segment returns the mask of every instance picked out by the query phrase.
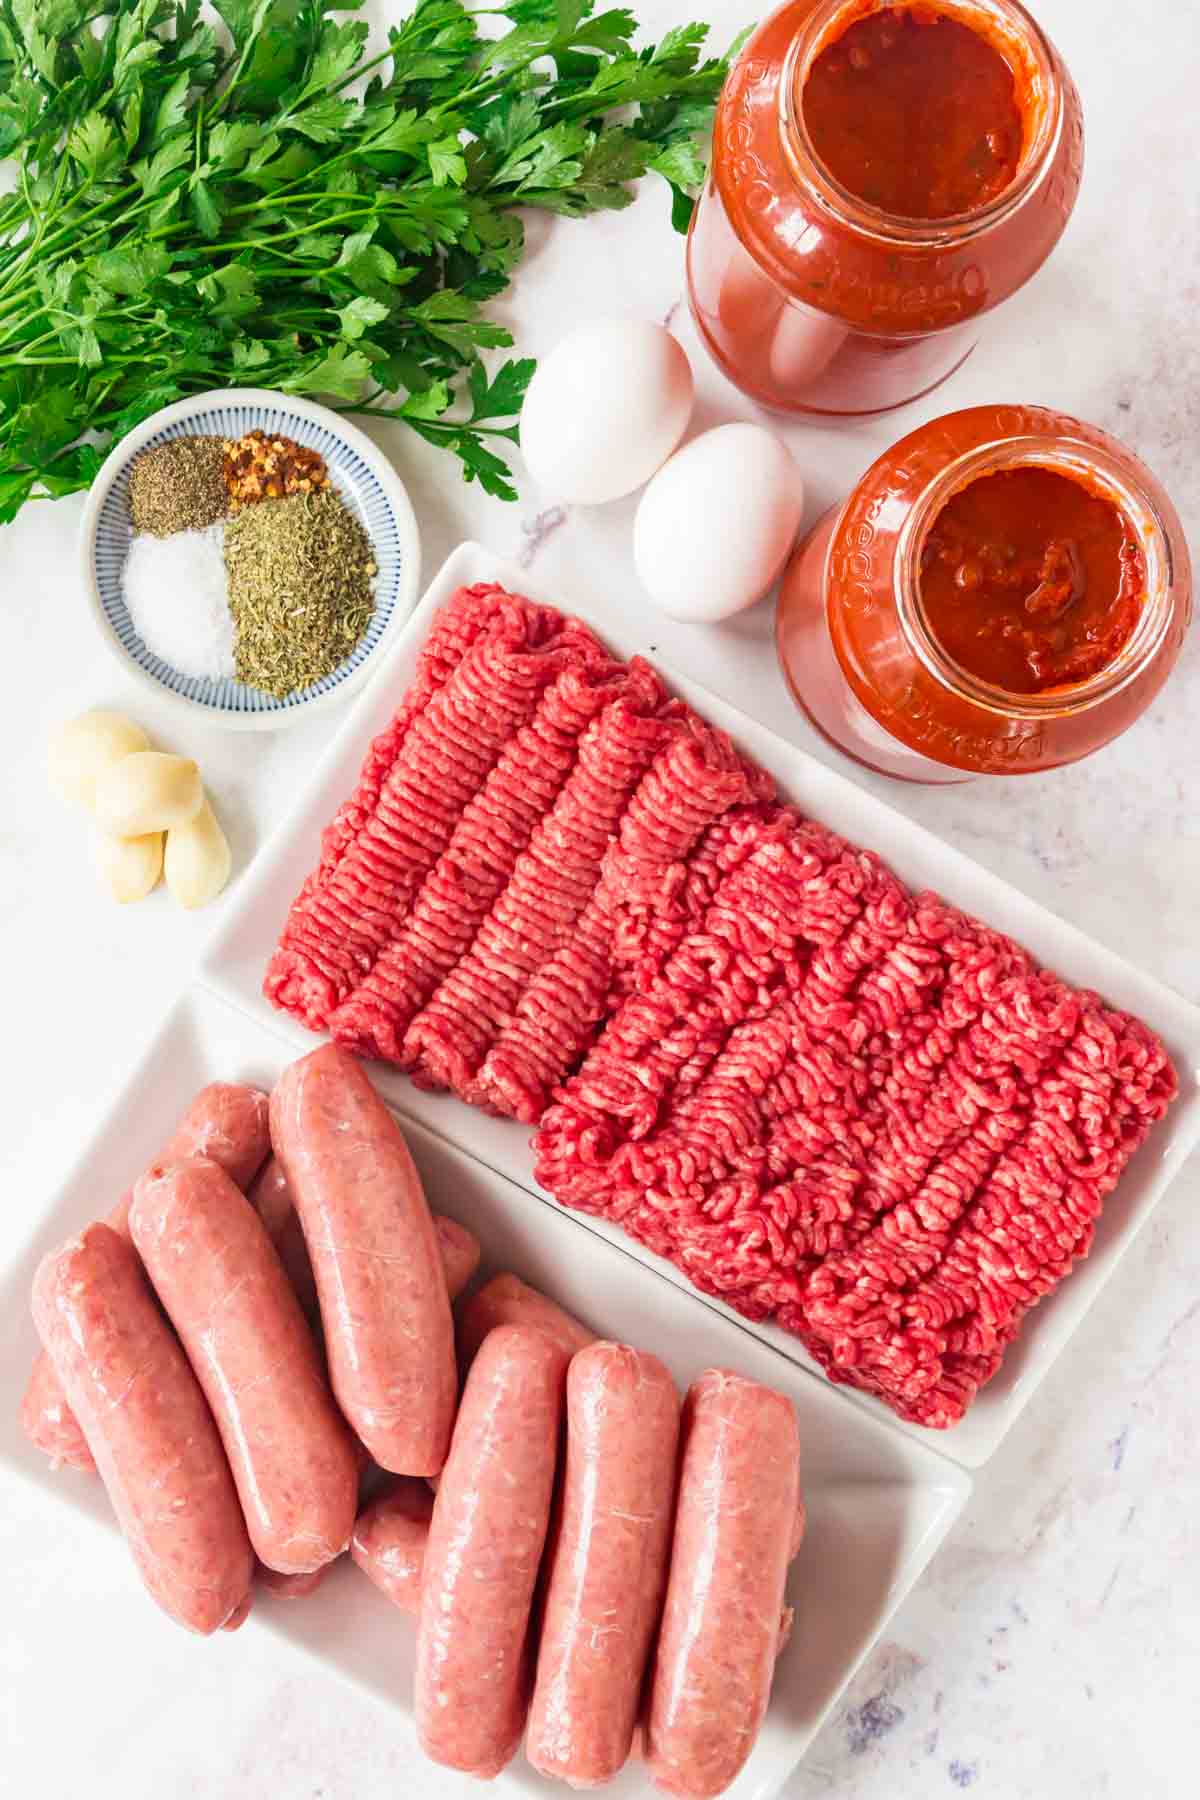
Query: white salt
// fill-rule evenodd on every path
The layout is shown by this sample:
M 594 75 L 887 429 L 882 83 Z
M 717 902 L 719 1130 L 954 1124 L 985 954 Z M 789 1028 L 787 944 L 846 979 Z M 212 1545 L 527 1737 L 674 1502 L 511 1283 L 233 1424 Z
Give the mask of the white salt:
M 200 530 L 183 530 L 163 538 L 141 533 L 133 537 L 123 571 L 124 595 L 133 625 L 147 648 L 181 674 L 197 678 L 231 678 L 235 675 L 234 636 L 223 551 L 224 527 L 220 523 Z

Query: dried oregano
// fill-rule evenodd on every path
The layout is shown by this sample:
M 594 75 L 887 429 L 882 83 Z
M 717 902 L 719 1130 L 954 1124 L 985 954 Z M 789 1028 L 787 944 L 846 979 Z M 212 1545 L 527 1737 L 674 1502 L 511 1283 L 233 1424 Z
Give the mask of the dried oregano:
M 333 671 L 348 657 L 367 631 L 374 607 L 372 582 L 377 570 L 370 541 L 362 526 L 332 488 L 263 502 L 234 514 L 225 528 L 225 556 L 235 634 L 236 677 L 280 699 L 307 687 Z

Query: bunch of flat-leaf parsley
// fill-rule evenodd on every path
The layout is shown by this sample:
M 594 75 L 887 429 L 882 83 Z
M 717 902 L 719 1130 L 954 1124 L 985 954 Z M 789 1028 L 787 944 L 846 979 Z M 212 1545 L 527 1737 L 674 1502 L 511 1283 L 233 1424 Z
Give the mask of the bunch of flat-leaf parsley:
M 30 495 L 64 495 L 91 482 L 104 444 L 168 402 L 221 384 L 244 382 L 330 397 L 352 411 L 386 410 L 461 458 L 465 475 L 505 499 L 514 496 L 496 441 L 510 440 L 532 362 L 507 361 L 489 381 L 478 350 L 512 340 L 482 309 L 505 286 L 522 252 L 521 206 L 575 215 L 629 203 L 629 181 L 653 168 L 671 182 L 675 225 L 684 226 L 703 167 L 699 146 L 727 63 L 700 59 L 706 27 L 681 26 L 655 47 L 633 50 L 634 19 L 624 8 L 593 14 L 591 0 L 517 0 L 472 10 L 457 0 L 420 0 L 380 55 L 366 56 L 367 27 L 330 0 L 214 0 L 220 28 L 202 18 L 200 0 L 0 0 L 0 156 L 16 159 L 16 185 L 0 199 L 0 522 L 11 520 Z

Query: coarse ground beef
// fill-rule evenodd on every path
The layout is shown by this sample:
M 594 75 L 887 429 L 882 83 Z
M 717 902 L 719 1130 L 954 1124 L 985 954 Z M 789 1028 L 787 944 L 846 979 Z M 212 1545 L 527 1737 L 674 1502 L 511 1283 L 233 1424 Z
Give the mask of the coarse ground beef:
M 1050 1291 L 1088 1248 L 1104 1196 L 1175 1093 L 1175 1075 L 1162 1047 L 1144 1027 L 1035 967 L 1020 948 L 929 895 L 909 895 L 877 861 L 799 819 L 782 839 L 770 835 L 715 892 L 701 924 L 615 1012 L 603 1035 L 544 1115 L 535 1142 L 538 1180 L 563 1203 L 609 1218 L 752 1319 L 770 1319 L 798 1335 L 833 1378 L 877 1393 L 902 1416 L 935 1427 L 954 1423 L 995 1369 L 1028 1308 Z

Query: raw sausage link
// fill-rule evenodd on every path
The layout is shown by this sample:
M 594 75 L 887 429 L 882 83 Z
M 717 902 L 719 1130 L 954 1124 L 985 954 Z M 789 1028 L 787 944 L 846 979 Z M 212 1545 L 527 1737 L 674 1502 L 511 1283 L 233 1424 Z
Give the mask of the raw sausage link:
M 315 1275 L 332 1385 L 341 1409 L 377 1463 L 396 1474 L 433 1475 L 442 1468 L 450 1439 L 457 1389 L 452 1322 L 442 1257 L 421 1183 L 401 1131 L 354 1057 L 328 1044 L 286 1068 L 271 1098 L 272 1139 L 291 1186 Z
M 267 1095 L 245 1084 L 213 1083 L 201 1090 L 186 1111 L 163 1152 L 162 1160 L 174 1161 L 195 1155 L 206 1155 L 222 1165 L 240 1187 L 248 1184 L 269 1150 Z M 49 1359 L 42 1353 L 35 1361 L 21 1411 L 22 1426 L 31 1442 L 48 1456 L 55 1468 L 65 1464 L 94 1472 L 95 1465 L 83 1434 L 72 1414 Z M 125 1236 L 133 1189 L 125 1192 L 105 1222 Z
M 138 1181 L 129 1222 L 134 1245 L 199 1379 L 221 1434 L 255 1552 L 264 1563 L 284 1574 L 308 1574 L 339 1555 L 348 1545 L 357 1507 L 357 1464 L 351 1435 L 325 1383 L 312 1334 L 264 1225 L 242 1193 L 215 1163 L 199 1159 L 152 1169 Z
M 780 1633 L 786 1575 L 796 1536 L 799 1501 L 798 1431 L 793 1407 L 782 1395 L 730 1372 L 709 1369 L 693 1383 L 685 1404 L 680 1489 L 668 1587 L 653 1679 L 647 1737 L 647 1761 L 658 1786 L 688 1800 L 710 1800 L 732 1784 L 751 1751 L 766 1710 Z
M 680 1406 L 672 1378 L 658 1358 L 618 1344 L 600 1341 L 579 1352 L 570 1364 L 567 1387 L 567 1448 L 561 1529 L 553 1555 L 526 1748 L 534 1768 L 578 1787 L 598 1786 L 612 1779 L 629 1758 L 645 1669 L 665 1590 L 673 1513 Z
M 237 1631 L 245 1623 L 251 1612 L 253 1595 L 251 1590 L 221 1626 L 222 1631 L 229 1632 Z
M 595 1335 L 558 1305 L 509 1272 L 494 1277 L 465 1303 L 459 1315 L 458 1332 L 459 1366 L 464 1375 L 470 1367 L 485 1337 L 499 1325 L 512 1324 L 538 1329 L 548 1334 L 571 1355 L 595 1341 Z
M 254 1559 L 233 1482 L 216 1427 L 195 1375 L 156 1303 L 132 1244 L 106 1224 L 96 1224 L 44 1259 L 34 1280 L 34 1321 L 80 1423 L 145 1586 L 168 1614 L 197 1633 L 210 1634 L 232 1618 L 248 1594 Z
M 426 1483 L 403 1477 L 362 1511 L 356 1523 L 349 1551 L 353 1560 L 396 1607 L 413 1615 L 419 1611 L 422 1580 L 434 1497 Z
M 435 1500 L 426 1555 L 417 1642 L 416 1719 L 421 1749 L 434 1761 L 487 1779 L 496 1776 L 513 1756 L 523 1729 L 529 1696 L 529 1631 L 531 1607 L 549 1520 L 567 1360 L 565 1350 L 542 1332 L 504 1325 L 489 1334 L 471 1370 L 455 1427 L 452 1447 Z
M 480 1243 L 469 1230 L 448 1216 L 435 1214 L 433 1220 L 444 1267 L 448 1296 L 451 1302 L 455 1301 L 475 1274 L 480 1260 Z
M 334 1564 L 330 1562 L 315 1570 L 301 1574 L 285 1574 L 272 1569 L 262 1562 L 257 1562 L 255 1569 L 255 1585 L 261 1588 L 273 1598 L 287 1600 L 305 1597 L 315 1591 Z
M 287 1176 L 279 1160 L 273 1154 L 267 1161 L 247 1196 L 263 1221 L 310 1323 L 319 1323 L 319 1309 L 314 1276 Z M 467 1285 L 479 1264 L 480 1246 L 472 1233 L 449 1217 L 434 1214 L 434 1224 L 445 1269 L 448 1296 L 452 1303 Z
M 284 1168 L 273 1153 L 267 1160 L 246 1196 L 265 1226 L 308 1321 L 315 1327 L 319 1325 L 319 1306 L 316 1287 L 300 1221 L 294 1207 L 293 1195 Z

